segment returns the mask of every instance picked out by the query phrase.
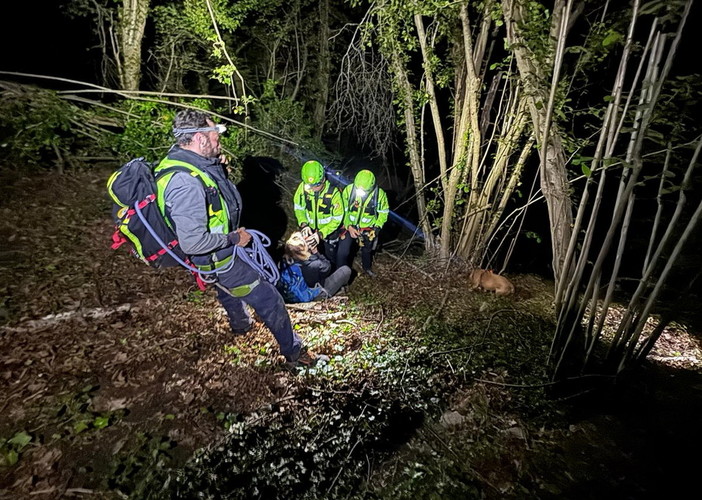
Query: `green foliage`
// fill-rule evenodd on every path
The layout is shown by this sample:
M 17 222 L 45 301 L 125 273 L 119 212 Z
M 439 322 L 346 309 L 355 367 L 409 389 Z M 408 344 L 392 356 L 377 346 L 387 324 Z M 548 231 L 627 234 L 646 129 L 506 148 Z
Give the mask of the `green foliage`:
M 357 483 L 365 464 L 365 454 L 371 450 L 381 453 L 401 434 L 408 432 L 422 421 L 418 408 L 425 407 L 430 394 L 425 384 L 415 384 L 427 376 L 421 368 L 426 362 L 412 355 L 405 359 L 394 355 L 385 358 L 381 352 L 375 351 L 362 358 L 367 360 L 372 359 L 375 369 L 391 370 L 394 383 L 376 387 L 370 382 L 364 390 L 336 393 L 320 378 L 302 399 L 311 398 L 315 403 L 314 407 L 301 408 L 293 415 L 279 410 L 276 405 L 260 414 L 261 424 L 250 424 L 234 415 L 218 414 L 218 420 L 224 422 L 231 434 L 226 444 L 203 453 L 194 460 L 192 465 L 176 474 L 170 474 L 169 493 L 176 497 L 190 497 L 198 492 L 205 498 L 215 498 L 223 491 L 227 491 L 230 498 L 323 498 L 350 491 Z M 407 372 L 403 384 L 397 384 L 403 372 Z M 364 361 L 358 360 L 359 367 L 364 366 Z
M 530 53 L 530 57 L 537 67 L 543 68 L 551 66 L 550 62 L 554 54 L 555 46 L 549 35 L 551 23 L 551 13 L 542 2 L 531 0 L 525 3 L 526 12 L 523 21 L 519 24 L 519 28 L 522 35 L 521 39 Z
M 0 468 L 13 466 L 17 463 L 25 447 L 30 444 L 32 440 L 32 436 L 25 431 L 21 431 L 16 433 L 8 439 L 0 439 Z
M 153 493 L 160 499 L 160 487 L 153 489 L 150 482 L 166 467 L 171 464 L 172 458 L 169 451 L 176 446 L 175 442 L 166 436 L 156 436 L 146 433 L 138 433 L 133 439 L 133 444 L 117 455 L 112 465 L 112 469 L 104 484 L 107 489 L 120 492 L 122 496 L 132 498 L 152 498 Z
M 570 163 L 575 166 L 580 166 L 583 174 L 588 178 L 591 174 L 591 170 L 589 166 L 594 157 L 578 155 L 574 155 Z
M 134 157 L 143 156 L 152 161 L 160 160 L 164 156 L 174 141 L 172 133 L 173 119 L 178 110 L 183 109 L 167 103 L 146 101 L 133 101 L 129 100 L 122 103 L 121 108 L 128 113 L 129 119 L 125 121 L 122 132 L 115 135 L 112 144 L 113 150 L 124 160 Z M 250 150 L 251 146 L 250 141 L 239 127 L 229 126 L 227 132 L 219 138 L 223 149 L 230 158 L 232 167 L 236 170 L 238 163 Z M 205 111 L 216 113 L 220 112 L 208 99 L 197 99 L 187 104 Z
M 324 148 L 319 144 L 315 144 L 314 135 L 314 124 L 309 114 L 306 110 L 303 102 L 289 98 L 284 96 L 281 83 L 274 80 L 267 80 L 263 87 L 263 92 L 259 100 L 252 108 L 252 115 L 257 127 L 277 135 L 305 145 L 306 149 L 319 151 Z M 263 152 L 271 152 L 273 146 L 269 140 L 251 136 L 249 140 L 251 149 Z
M 79 112 L 75 107 L 60 98 L 54 91 L 31 87 L 18 87 L 0 93 L 0 145 L 3 155 L 3 163 L 7 166 L 26 168 L 46 167 L 61 160 L 61 156 L 71 149 L 78 140 L 73 133 L 73 125 L 79 118 Z
M 356 498 L 363 480 L 367 478 L 369 461 L 381 466 L 399 447 L 446 410 L 446 401 L 456 392 L 471 386 L 471 379 L 489 371 L 507 376 L 507 371 L 525 374 L 525 383 L 543 381 L 548 347 L 548 325 L 529 313 L 515 320 L 514 311 L 504 309 L 503 299 L 495 298 L 488 312 L 464 311 L 430 323 L 428 329 L 417 328 L 437 311 L 428 303 L 400 310 L 405 330 L 387 316 L 381 333 L 373 322 L 364 322 L 369 310 L 383 303 L 381 290 L 371 288 L 355 296 L 346 309 L 347 321 L 317 325 L 303 334 L 311 346 L 325 345 L 325 353 L 344 352 L 343 343 L 354 333 L 364 342 L 347 354 L 333 355 L 329 366 L 308 370 L 299 384 L 289 381 L 297 392 L 293 401 L 285 397 L 248 414 L 207 409 L 216 423 L 229 431 L 226 439 L 198 452 L 188 465 L 178 470 L 155 469 L 124 493 L 156 491 L 139 498 L 218 498 L 224 495 L 228 498 Z M 537 415 L 545 414 L 542 392 L 533 389 L 504 401 L 479 392 L 471 401 L 470 415 L 477 422 L 459 460 L 436 454 L 414 463 L 404 461 L 391 482 L 372 490 L 382 498 L 396 495 L 402 498 L 434 498 L 430 495 L 479 494 L 485 484 L 468 474 L 472 462 L 500 455 L 491 445 L 493 412 L 531 408 Z M 234 346 L 227 346 L 224 351 L 237 358 L 240 351 Z M 149 462 L 145 461 L 138 466 L 144 472 Z
M 153 161 L 163 156 L 172 142 L 172 127 L 175 111 L 172 107 L 162 103 L 143 101 L 133 101 L 129 100 L 122 103 L 123 110 L 127 112 L 129 117 L 125 122 L 122 132 L 115 137 L 114 149 L 121 158 L 126 159 L 143 155 L 148 160 Z
M 702 79 L 699 74 L 673 76 L 666 81 L 661 91 L 661 97 L 655 110 L 651 126 L 646 130 L 646 138 L 656 146 L 663 147 L 669 143 L 686 143 L 692 140 L 699 132 L 699 112 L 702 108 Z
M 526 231 L 525 235 L 527 239 L 532 239 L 536 241 L 536 243 L 540 243 L 542 242 L 542 238 L 541 237 L 538 233 L 531 231 Z

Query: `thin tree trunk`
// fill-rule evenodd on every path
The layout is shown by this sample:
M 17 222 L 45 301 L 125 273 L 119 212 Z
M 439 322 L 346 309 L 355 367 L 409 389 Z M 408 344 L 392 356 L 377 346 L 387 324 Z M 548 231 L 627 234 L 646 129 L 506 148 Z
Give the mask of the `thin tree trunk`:
M 507 37 L 516 57 L 519 70 L 526 87 L 526 92 L 529 97 L 529 108 L 541 158 L 540 169 L 540 179 L 542 192 L 547 202 L 551 231 L 551 241 L 553 256 L 553 269 L 556 285 L 567 277 L 561 275 L 571 235 L 573 220 L 563 146 L 559 135 L 550 124 L 554 92 L 557 85 L 560 66 L 559 57 L 555 57 L 551 87 L 551 96 L 548 95 L 546 78 L 547 68 L 536 66 L 536 61 L 531 57 L 522 41 L 518 24 L 524 20 L 523 7 L 519 0 L 503 0 L 503 9 L 507 30 Z M 566 5 L 564 0 L 556 0 L 553 11 L 554 15 L 552 26 L 557 27 L 558 56 L 562 54 L 562 47 L 567 31 L 569 7 L 563 15 Z
M 330 36 L 329 21 L 329 0 L 320 0 L 319 5 L 319 44 L 317 56 L 318 60 L 318 64 L 316 76 L 317 84 L 317 97 L 315 103 L 313 117 L 317 139 L 321 139 L 324 130 L 329 92 L 330 66 L 330 59 L 329 40 Z
M 405 120 L 405 128 L 407 143 L 407 147 L 410 158 L 410 167 L 412 174 L 416 196 L 416 200 L 418 211 L 422 220 L 421 224 L 425 237 L 425 246 L 427 250 L 432 250 L 433 245 L 433 241 L 431 237 L 431 227 L 428 219 L 424 216 L 426 213 L 426 203 L 424 193 L 425 178 L 423 166 L 420 157 L 419 143 L 416 133 L 416 126 L 414 114 L 413 89 L 409 81 L 407 73 L 400 59 L 399 53 L 393 52 L 391 55 L 391 63 L 397 84 L 401 91 L 403 103 L 403 112 Z
M 122 59 L 119 76 L 121 87 L 125 90 L 139 90 L 141 75 L 142 53 L 142 45 L 147 17 L 149 12 L 150 0 L 123 0 L 120 22 L 120 36 Z
M 445 178 L 447 171 L 447 161 L 446 146 L 441 118 L 435 91 L 434 79 L 430 61 L 431 56 L 428 49 L 426 39 L 426 34 L 421 14 L 415 14 L 414 19 L 417 30 L 422 56 L 425 75 L 426 86 L 434 129 L 434 133 L 437 140 L 437 152 L 441 177 Z

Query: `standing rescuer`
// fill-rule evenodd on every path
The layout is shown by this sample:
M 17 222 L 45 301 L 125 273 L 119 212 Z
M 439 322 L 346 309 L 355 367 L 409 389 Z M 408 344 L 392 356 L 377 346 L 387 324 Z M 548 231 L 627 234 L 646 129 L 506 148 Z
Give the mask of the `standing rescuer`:
M 301 340 L 294 331 L 282 298 L 274 285 L 264 279 L 259 271 L 245 261 L 236 257 L 234 246 L 246 247 L 251 239 L 251 234 L 238 226 L 242 208 L 241 198 L 235 185 L 228 179 L 222 160 L 219 136 L 227 129 L 222 125 L 217 125 L 202 112 L 195 110 L 183 110 L 175 115 L 173 131 L 177 142 L 156 168 L 159 205 L 165 218 L 173 225 L 182 249 L 200 270 L 222 269 L 216 274 L 218 299 L 227 312 L 232 330 L 235 334 L 244 334 L 251 329 L 252 322 L 245 305 L 250 305 L 273 334 L 289 367 L 312 366 L 325 356 L 317 356 L 303 346 Z M 158 171 L 180 166 L 181 169 L 158 176 Z
M 350 265 L 349 258 L 354 242 L 360 246 L 363 272 L 372 278 L 376 275 L 372 270 L 372 258 L 378 242 L 378 233 L 388 220 L 389 207 L 386 192 L 377 185 L 374 174 L 368 170 L 361 170 L 355 177 L 353 184 L 348 184 L 341 195 L 345 212 L 343 224 L 345 228 L 341 235 L 337 257 L 337 267 L 344 265 Z
M 323 252 L 330 262 L 335 263 L 340 232 L 344 214 L 341 192 L 326 178 L 323 166 L 319 162 L 313 160 L 305 162 L 301 169 L 301 181 L 294 195 L 294 210 L 297 221 L 301 229 L 307 229 L 305 233 L 309 244 L 314 247 L 315 243 L 323 243 Z

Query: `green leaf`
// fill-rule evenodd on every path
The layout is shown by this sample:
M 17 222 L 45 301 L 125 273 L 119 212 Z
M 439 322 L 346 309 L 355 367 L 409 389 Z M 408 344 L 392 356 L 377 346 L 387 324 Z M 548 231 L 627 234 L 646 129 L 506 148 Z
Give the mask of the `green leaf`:
M 74 423 L 73 429 L 75 434 L 78 434 L 82 432 L 88 428 L 88 424 L 86 422 L 82 421 L 75 424 Z
M 19 458 L 18 453 L 14 450 L 3 450 L 0 454 L 0 466 L 4 467 L 11 466 L 16 464 Z
M 109 417 L 100 416 L 95 418 L 93 422 L 93 426 L 97 429 L 101 429 L 107 427 L 109 424 Z
M 583 173 L 586 177 L 590 177 L 591 175 L 591 170 L 588 166 L 583 163 L 582 165 L 581 163 L 581 169 Z
M 12 438 L 8 440 L 8 443 L 14 444 L 19 451 L 31 442 L 32 438 L 29 434 L 24 431 L 22 431 L 15 434 Z
M 607 47 L 618 41 L 623 37 L 620 33 L 613 31 L 611 31 L 605 38 L 602 42 L 603 47 Z

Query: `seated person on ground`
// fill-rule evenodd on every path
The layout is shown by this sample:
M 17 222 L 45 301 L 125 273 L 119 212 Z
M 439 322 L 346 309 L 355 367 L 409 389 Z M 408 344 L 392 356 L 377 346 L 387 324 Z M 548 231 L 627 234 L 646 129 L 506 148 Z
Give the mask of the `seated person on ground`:
M 302 232 L 297 231 L 292 234 L 285 244 L 284 259 L 287 264 L 299 264 L 306 284 L 311 288 L 322 287 L 324 291 L 318 295 L 316 300 L 327 298 L 335 295 L 343 287 L 347 284 L 351 276 L 351 269 L 347 266 L 341 266 L 332 273 L 332 264 L 325 256 L 317 251 L 317 242 L 314 235 L 308 235 L 307 241 Z

